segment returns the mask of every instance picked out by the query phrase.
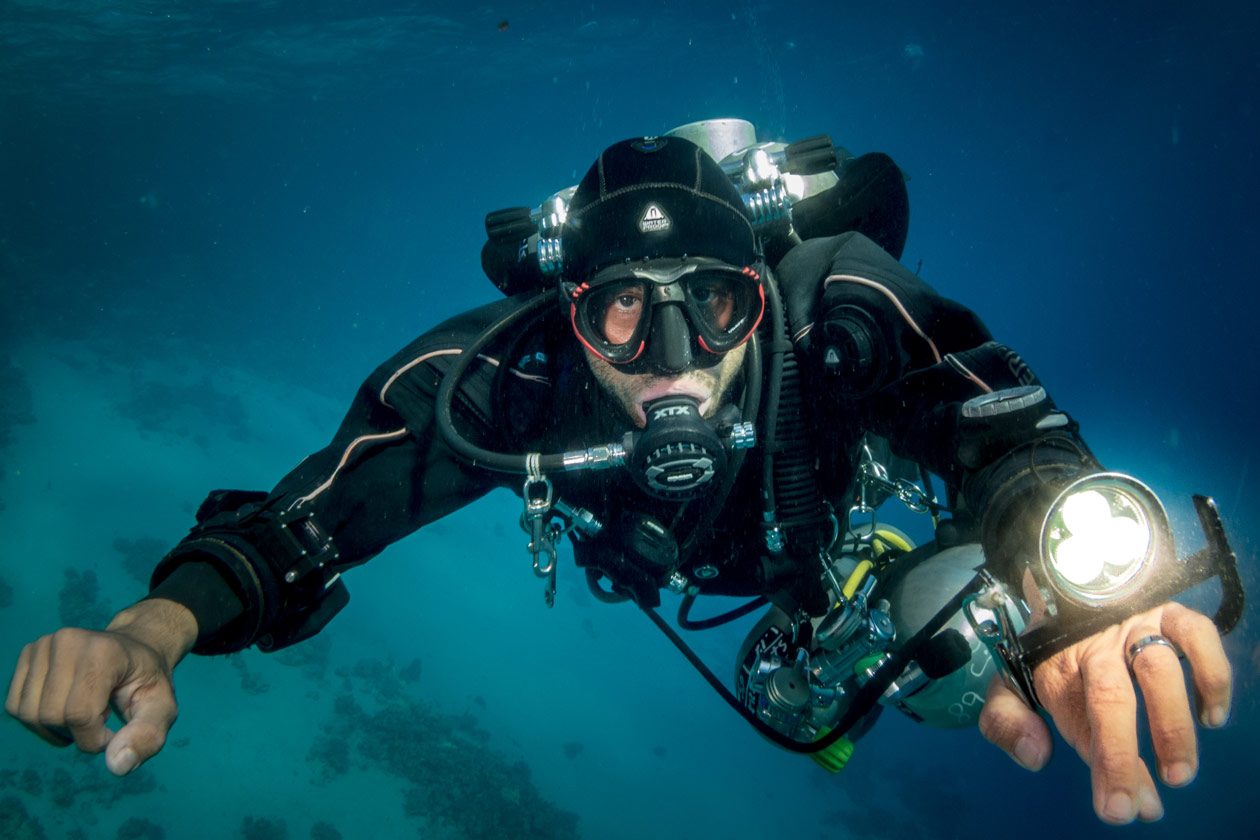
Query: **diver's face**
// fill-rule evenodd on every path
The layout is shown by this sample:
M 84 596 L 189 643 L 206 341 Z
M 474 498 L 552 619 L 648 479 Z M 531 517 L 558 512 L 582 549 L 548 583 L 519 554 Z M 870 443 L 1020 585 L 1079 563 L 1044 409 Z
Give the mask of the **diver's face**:
M 645 404 L 668 395 L 683 394 L 697 399 L 702 417 L 711 418 L 730 397 L 743 363 L 746 345 L 740 345 L 722 356 L 718 364 L 707 368 L 690 367 L 677 374 L 664 374 L 655 372 L 635 374 L 628 373 L 590 351 L 585 349 L 585 356 L 595 378 L 635 426 L 642 428 L 646 426 Z

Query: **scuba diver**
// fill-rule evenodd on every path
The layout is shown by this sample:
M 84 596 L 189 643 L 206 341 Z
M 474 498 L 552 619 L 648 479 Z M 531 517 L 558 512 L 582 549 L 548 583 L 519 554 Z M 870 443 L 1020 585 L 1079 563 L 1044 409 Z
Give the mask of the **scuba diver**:
M 1147 707 L 1159 779 L 1173 787 L 1189 784 L 1198 769 L 1196 725 L 1179 658 L 1190 666 L 1198 725 L 1219 729 L 1230 715 L 1231 670 L 1220 639 L 1238 620 L 1244 600 L 1233 557 L 1212 500 L 1195 496 L 1208 547 L 1179 559 L 1160 500 L 1136 478 L 1106 471 L 1027 365 L 966 307 L 939 295 L 899 262 L 909 220 L 905 177 L 885 154 L 853 156 L 824 136 L 792 144 L 760 143 L 748 122 L 719 119 L 618 143 L 603 152 L 579 183 L 539 204 L 489 214 L 482 267 L 507 297 L 456 317 L 422 335 L 368 377 L 329 446 L 305 459 L 271 491 L 215 491 L 202 504 L 191 532 L 155 568 L 148 597 L 118 614 L 103 632 L 65 628 L 25 646 L 15 670 L 5 709 L 50 743 L 104 753 L 110 770 L 123 775 L 158 752 L 176 715 L 171 672 L 184 655 L 283 649 L 318 633 L 349 600 L 342 574 L 414 531 L 502 486 L 520 497 L 527 548 L 549 606 L 555 595 L 558 543 L 566 534 L 588 587 L 603 602 L 631 602 L 658 625 L 723 698 L 763 736 L 836 772 L 886 707 L 938 727 L 974 726 L 1026 769 L 1048 762 L 1053 742 L 1040 708 L 1092 769 L 1094 811 L 1110 824 L 1160 818 L 1163 805 L 1137 742 L 1138 691 Z M 677 626 L 693 631 L 764 611 L 734 660 L 734 685 L 713 674 L 658 611 L 663 589 L 681 597 Z M 920 547 L 877 515 L 884 502 L 931 516 L 934 539 Z M 1221 609 L 1211 619 L 1170 599 L 1209 577 L 1221 581 Z M 711 618 L 692 618 L 692 603 L 709 595 L 746 597 L 744 605 Z M 111 701 L 127 723 L 115 734 L 106 729 Z

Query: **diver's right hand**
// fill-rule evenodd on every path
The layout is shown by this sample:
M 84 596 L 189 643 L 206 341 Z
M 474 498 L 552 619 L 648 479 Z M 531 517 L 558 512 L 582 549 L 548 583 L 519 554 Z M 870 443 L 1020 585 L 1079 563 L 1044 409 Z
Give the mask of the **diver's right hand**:
M 103 632 L 66 627 L 26 645 L 20 655 L 4 706 L 7 712 L 48 743 L 62 747 L 74 743 L 86 753 L 106 752 L 106 766 L 117 775 L 126 775 L 160 750 L 177 715 L 172 679 L 173 668 L 195 643 L 198 625 L 189 610 L 171 601 L 156 599 L 143 601 L 119 613 Z M 126 723 L 116 733 L 106 726 L 112 707 Z

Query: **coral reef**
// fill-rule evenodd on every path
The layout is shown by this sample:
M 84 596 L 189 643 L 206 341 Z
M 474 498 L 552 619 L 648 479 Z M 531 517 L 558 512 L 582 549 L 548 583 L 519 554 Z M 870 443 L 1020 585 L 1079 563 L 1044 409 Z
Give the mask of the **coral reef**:
M 344 718 L 349 722 L 361 722 L 365 717 L 364 711 L 351 694 L 340 694 L 335 698 L 333 707 L 336 715 L 340 718 Z
M 149 820 L 135 817 L 129 819 L 120 826 L 115 836 L 116 840 L 164 840 L 165 832 L 159 825 Z
M 332 634 L 319 634 L 298 644 L 281 650 L 272 655 L 273 660 L 285 666 L 299 668 L 304 678 L 315 681 L 322 681 L 326 673 L 327 665 L 332 649 Z
M 90 570 L 79 571 L 67 568 L 64 572 L 65 582 L 59 593 L 59 615 L 62 626 L 67 626 L 97 629 L 105 627 L 112 613 L 107 603 L 100 600 L 99 585 L 94 571 Z
M 31 766 L 22 771 L 10 770 L 0 771 L 0 792 L 11 788 L 31 797 L 42 797 L 46 792 L 53 804 L 62 810 L 77 806 L 79 811 L 88 813 L 112 806 L 126 797 L 150 793 L 158 788 L 157 777 L 143 767 L 120 779 L 108 774 L 100 765 L 97 756 L 86 754 L 74 754 L 73 759 L 57 765 L 50 771 L 43 773 Z M 0 838 L 8 837 L 0 830 Z
M 63 767 L 54 768 L 51 789 L 51 797 L 54 805 L 60 809 L 65 809 L 73 806 L 77 790 L 73 779 L 68 771 Z
M 271 819 L 251 817 L 247 816 L 243 820 L 239 830 L 244 840 L 287 840 L 288 836 L 287 826 L 283 819 Z
M 312 827 L 310 834 L 311 840 L 342 840 L 343 835 L 332 824 L 325 822 L 317 822 Z
M 322 768 L 319 781 L 325 783 L 347 773 L 350 768 L 350 744 L 346 738 L 333 735 L 322 735 L 313 742 L 307 754 L 307 762 Z
M 247 654 L 242 653 L 229 657 L 230 662 L 240 675 L 240 689 L 248 695 L 259 695 L 268 692 L 270 687 L 262 675 L 250 669 L 246 660 Z
M 132 421 L 143 436 L 164 435 L 191 439 L 203 448 L 209 448 L 209 440 L 203 435 L 194 435 L 189 428 L 218 427 L 232 440 L 244 443 L 250 439 L 244 404 L 238 395 L 217 390 L 211 376 L 205 375 L 198 384 L 184 385 L 164 381 L 144 379 L 133 374 L 129 397 L 116 403 L 115 408 L 121 416 Z
M 353 678 L 358 679 L 378 702 L 387 703 L 400 698 L 404 695 L 404 684 L 398 675 L 392 661 L 373 659 L 363 659 L 358 661 L 350 668 L 338 668 L 335 673 L 342 678 L 345 689 L 350 690 Z
M 17 786 L 22 792 L 32 796 L 38 796 L 42 794 L 43 790 L 43 779 L 35 769 L 31 768 L 27 768 L 20 775 Z
M 11 795 L 0 799 L 0 838 L 7 840 L 46 840 L 47 836 L 37 819 L 28 813 L 22 802 L 18 797 Z
M 422 661 L 418 658 L 413 658 L 407 667 L 399 672 L 399 677 L 404 683 L 411 684 L 419 681 L 422 671 Z
M 466 739 L 444 716 L 416 700 L 398 700 L 368 718 L 363 726 L 359 752 L 385 769 L 412 784 L 405 795 L 405 812 L 448 828 L 469 840 L 510 840 L 514 838 L 577 838 L 577 816 L 560 810 L 542 798 L 530 780 L 530 770 L 524 762 L 507 763 L 504 758 L 483 745 Z
M 339 730 L 344 743 L 324 734 L 317 738 L 308 757 L 323 774 L 339 774 L 349 765 L 352 746 L 372 765 L 410 783 L 404 795 L 404 814 L 466 840 L 512 840 L 543 837 L 567 840 L 578 838 L 577 815 L 562 810 L 543 798 L 531 781 L 529 765 L 522 761 L 512 761 L 489 746 L 490 734 L 477 726 L 477 718 L 469 712 L 449 715 L 408 695 L 405 679 L 413 665 L 398 672 L 389 661 L 369 659 L 338 670 L 348 693 L 336 696 L 333 705 L 337 727 L 327 726 L 324 731 Z M 374 705 L 366 710 L 355 696 L 366 696 Z

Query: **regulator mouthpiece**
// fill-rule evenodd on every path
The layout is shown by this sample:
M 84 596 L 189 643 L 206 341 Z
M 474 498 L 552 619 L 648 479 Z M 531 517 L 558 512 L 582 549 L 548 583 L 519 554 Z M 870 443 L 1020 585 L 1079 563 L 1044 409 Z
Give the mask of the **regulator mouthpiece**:
M 626 450 L 630 453 L 628 466 L 634 479 L 646 492 L 659 498 L 683 500 L 695 497 L 718 475 L 726 469 L 727 454 L 714 427 L 701 417 L 698 399 L 684 395 L 669 395 L 644 405 L 647 423 L 643 432 L 627 434 Z

